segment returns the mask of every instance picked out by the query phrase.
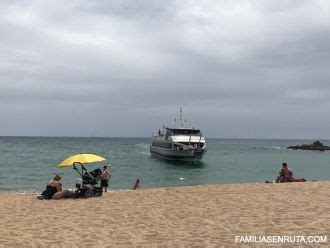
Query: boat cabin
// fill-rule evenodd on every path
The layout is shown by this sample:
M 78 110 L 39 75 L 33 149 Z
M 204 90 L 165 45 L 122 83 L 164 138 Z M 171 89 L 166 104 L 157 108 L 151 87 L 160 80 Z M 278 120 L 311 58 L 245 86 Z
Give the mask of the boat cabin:
M 184 136 L 202 136 L 202 135 L 201 131 L 197 129 L 185 128 L 166 128 L 166 131 L 165 136 L 186 135 Z

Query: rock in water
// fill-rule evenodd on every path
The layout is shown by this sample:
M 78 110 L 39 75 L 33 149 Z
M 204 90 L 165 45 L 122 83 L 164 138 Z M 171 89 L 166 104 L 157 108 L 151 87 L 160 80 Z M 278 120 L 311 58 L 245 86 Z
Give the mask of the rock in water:
M 310 144 L 305 144 L 298 146 L 293 146 L 287 147 L 287 149 L 302 150 L 312 150 L 323 151 L 330 150 L 330 147 L 328 146 L 323 145 L 320 141 L 315 141 L 314 143 Z

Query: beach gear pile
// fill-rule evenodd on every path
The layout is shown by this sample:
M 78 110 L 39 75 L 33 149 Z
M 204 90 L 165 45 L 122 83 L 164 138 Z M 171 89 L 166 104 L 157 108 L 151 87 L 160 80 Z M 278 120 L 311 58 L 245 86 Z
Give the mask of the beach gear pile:
M 83 178 L 78 181 L 76 181 L 76 189 L 74 192 L 74 197 L 77 198 L 82 198 L 95 197 L 102 196 L 103 191 L 102 188 L 97 186 L 99 181 L 101 180 L 102 171 L 98 168 L 90 172 L 86 171 L 82 176 L 82 177 Z
M 66 159 L 57 166 L 61 168 L 73 166 L 74 171 L 75 169 L 81 178 L 76 181 L 76 188 L 74 192 L 74 198 L 80 198 L 97 197 L 102 196 L 103 190 L 98 185 L 101 180 L 102 176 L 102 170 L 98 168 L 92 171 L 88 171 L 85 166 L 86 164 L 103 161 L 107 159 L 94 154 L 77 154 Z

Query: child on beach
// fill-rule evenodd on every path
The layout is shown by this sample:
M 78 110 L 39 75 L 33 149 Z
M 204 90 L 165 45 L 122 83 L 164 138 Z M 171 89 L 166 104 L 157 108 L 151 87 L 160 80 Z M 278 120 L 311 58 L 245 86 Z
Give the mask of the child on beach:
M 137 179 L 133 187 L 134 190 L 136 190 L 140 188 L 140 179 Z
M 101 183 L 101 187 L 103 188 L 104 192 L 108 192 L 107 191 L 109 185 L 109 181 L 111 177 L 111 175 L 108 170 L 108 166 L 104 166 L 103 169 Z

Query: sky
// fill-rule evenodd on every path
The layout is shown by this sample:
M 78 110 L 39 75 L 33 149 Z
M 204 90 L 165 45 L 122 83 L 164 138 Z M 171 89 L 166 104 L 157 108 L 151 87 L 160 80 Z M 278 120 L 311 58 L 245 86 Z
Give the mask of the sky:
M 76 1 L 27 1 L 1 0 L 0 5 L 0 136 L 70 136 L 149 137 L 164 124 L 170 126 L 179 114 L 179 108 L 183 106 L 184 116 L 191 127 L 200 128 L 206 137 L 229 138 L 297 138 L 323 139 L 330 138 L 330 1 L 326 0 L 234 0 L 181 0 L 153 1 L 149 0 L 95 1 L 84 0 Z

